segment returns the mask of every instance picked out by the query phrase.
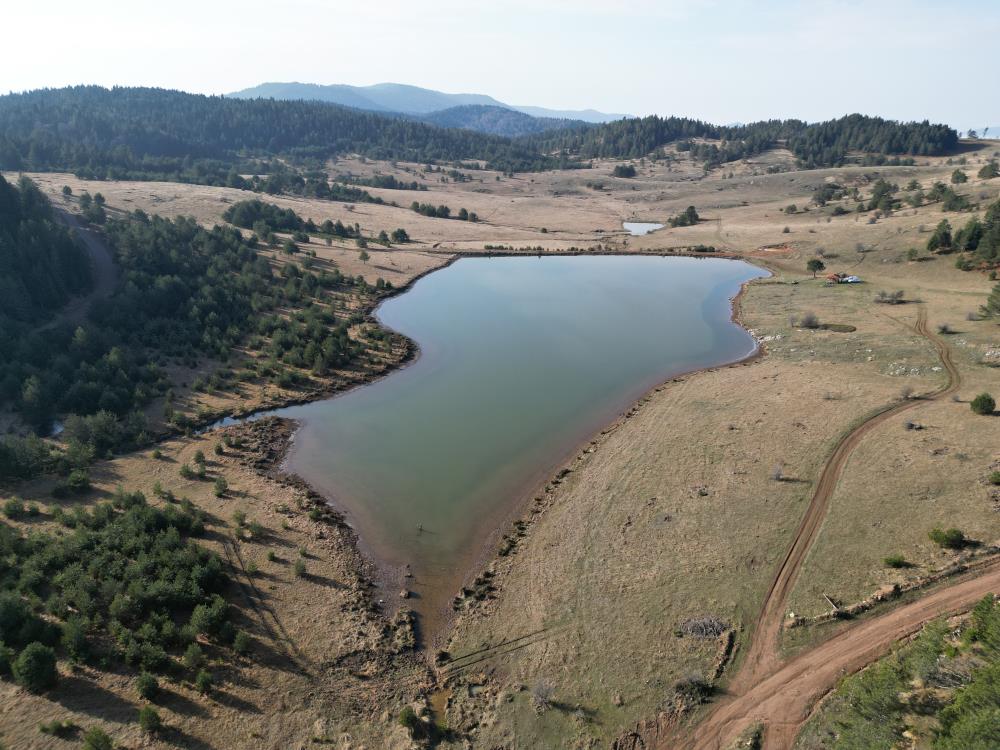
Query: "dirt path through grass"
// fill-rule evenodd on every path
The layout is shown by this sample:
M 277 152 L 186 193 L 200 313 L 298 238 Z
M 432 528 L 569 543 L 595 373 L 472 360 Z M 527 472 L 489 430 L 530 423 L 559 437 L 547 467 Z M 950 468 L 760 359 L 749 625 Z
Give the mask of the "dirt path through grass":
M 928 329 L 926 308 L 921 306 L 913 329 L 934 346 L 947 375 L 946 383 L 934 392 L 885 406 L 844 435 L 823 467 L 814 492 L 789 549 L 778 569 L 757 618 L 742 665 L 731 681 L 728 691 L 729 699 L 722 699 L 716 708 L 700 723 L 687 746 L 697 748 L 715 748 L 728 738 L 728 729 L 741 718 L 760 720 L 766 725 L 786 723 L 791 706 L 799 707 L 804 696 L 819 696 L 831 688 L 840 673 L 826 670 L 804 671 L 798 678 L 809 681 L 807 690 L 791 683 L 786 672 L 797 662 L 813 664 L 816 652 L 825 652 L 827 659 L 836 654 L 854 666 L 858 654 L 841 652 L 843 644 L 830 652 L 830 643 L 856 643 L 847 636 L 854 630 L 802 655 L 783 667 L 779 647 L 788 599 L 810 548 L 817 538 L 839 479 L 853 452 L 867 435 L 887 420 L 928 401 L 950 396 L 960 387 L 961 377 L 952 360 L 948 345 Z M 769 733 L 770 747 L 788 747 L 796 734 L 783 730 L 780 735 Z M 898 619 L 892 613 L 871 622 L 885 622 L 886 632 L 897 627 Z M 912 618 L 906 622 L 915 629 L 924 621 L 912 622 Z M 867 648 L 864 654 L 877 654 L 882 652 Z M 860 661 L 853 669 L 859 669 L 868 661 Z

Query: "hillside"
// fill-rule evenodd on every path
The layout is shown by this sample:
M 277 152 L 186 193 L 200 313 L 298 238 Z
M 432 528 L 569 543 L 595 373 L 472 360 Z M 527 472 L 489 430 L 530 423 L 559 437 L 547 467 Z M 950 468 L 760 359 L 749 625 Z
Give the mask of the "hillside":
M 883 157 L 899 156 L 906 157 L 941 155 L 954 150 L 958 143 L 958 133 L 948 126 L 925 121 L 904 123 L 856 114 L 852 114 L 838 119 L 811 124 L 800 120 L 771 120 L 735 126 L 719 126 L 689 118 L 653 116 L 622 120 L 587 130 L 547 133 L 529 138 L 525 142 L 542 151 L 560 150 L 581 158 L 640 158 L 667 144 L 678 142 L 680 150 L 691 151 L 693 156 L 711 166 L 752 156 L 780 145 L 786 145 L 806 168 L 841 165 L 855 158 L 858 153 Z M 720 141 L 716 143 L 695 142 L 691 139 Z M 875 158 L 867 161 L 880 164 L 885 159 Z
M 343 153 L 359 153 L 373 158 L 410 160 L 420 162 L 480 159 L 505 170 L 538 169 L 554 164 L 526 146 L 493 136 L 452 129 L 317 102 L 227 99 L 152 88 L 106 88 L 84 86 L 50 89 L 0 97 L 0 169 L 71 170 L 98 176 L 165 178 L 224 184 L 230 171 L 238 165 L 251 172 L 267 171 L 266 166 L 246 163 L 251 159 L 279 155 L 298 160 L 322 160 Z M 194 169 L 191 160 L 204 160 Z
M 507 137 L 516 137 L 556 130 L 573 130 L 584 129 L 592 126 L 580 120 L 561 119 L 542 117 L 533 117 L 518 111 L 495 106 L 479 105 L 463 105 L 425 115 L 422 120 L 443 127 L 460 128 Z

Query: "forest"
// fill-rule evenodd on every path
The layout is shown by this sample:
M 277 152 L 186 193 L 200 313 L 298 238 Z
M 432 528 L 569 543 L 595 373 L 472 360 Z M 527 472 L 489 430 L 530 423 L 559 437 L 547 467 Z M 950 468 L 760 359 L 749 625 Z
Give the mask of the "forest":
M 374 159 L 453 163 L 465 160 L 467 169 L 479 163 L 506 173 L 582 167 L 592 158 L 640 159 L 675 141 L 708 167 L 751 156 L 779 145 L 788 146 L 803 167 L 834 166 L 856 159 L 875 164 L 894 158 L 938 155 L 955 149 L 959 138 L 953 128 L 927 122 L 903 123 L 855 114 L 812 125 L 799 120 L 774 120 L 735 126 L 718 126 L 690 118 L 654 116 L 624 119 L 594 127 L 574 127 L 511 138 L 446 127 L 319 102 L 211 97 L 161 89 L 81 86 L 0 96 L 0 169 L 73 172 L 85 178 L 170 180 L 246 188 L 273 193 L 288 192 L 355 201 L 374 200 L 362 190 L 299 174 L 295 170 L 313 172 L 329 158 L 354 152 Z
M 66 170 L 101 179 L 165 179 L 222 184 L 250 159 L 278 155 L 311 162 L 346 153 L 358 153 L 374 159 L 398 159 L 427 162 L 479 159 L 502 171 L 534 170 L 555 167 L 559 161 L 509 139 L 465 130 L 439 127 L 320 102 L 228 99 L 153 88 L 79 86 L 0 96 L 0 168 L 39 171 Z
M 838 119 L 812 124 L 797 120 L 772 120 L 736 126 L 718 126 L 689 118 L 652 116 L 619 120 L 595 128 L 554 131 L 528 137 L 522 141 L 544 152 L 557 150 L 579 159 L 604 158 L 631 159 L 644 157 L 665 145 L 678 142 L 680 150 L 691 152 L 694 157 L 709 167 L 755 155 L 780 145 L 788 146 L 803 167 L 837 166 L 851 160 L 853 151 L 882 157 L 939 155 L 954 150 L 958 142 L 958 132 L 947 126 L 927 123 L 901 123 L 880 118 L 853 114 Z M 696 143 L 692 139 L 716 140 L 722 143 Z
M 0 365 L 0 399 L 40 433 L 48 434 L 56 417 L 63 418 L 69 449 L 58 466 L 42 442 L 8 436 L 0 439 L 0 479 L 23 478 L 53 467 L 68 472 L 110 452 L 143 444 L 148 440 L 142 407 L 172 388 L 163 366 L 170 359 L 191 366 L 204 356 L 226 364 L 235 346 L 244 344 L 261 356 L 246 366 L 255 368 L 249 375 L 271 379 L 284 387 L 295 387 L 304 368 L 318 374 L 352 363 L 365 348 L 347 335 L 348 320 L 321 303 L 331 290 L 348 289 L 364 294 L 369 287 L 334 270 L 317 273 L 286 263 L 279 274 L 259 251 L 256 238 L 245 239 L 234 227 L 201 228 L 193 219 L 150 217 L 138 211 L 126 218 L 109 220 L 104 229 L 123 274 L 119 289 L 109 298 L 95 303 L 89 320 L 80 326 L 58 325 L 44 332 L 32 329 L 30 322 L 13 319 L 0 330 L 0 349 L 7 353 Z M 19 195 L 35 189 L 28 184 L 13 191 Z M 166 414 L 183 428 L 182 415 Z M 25 232 L 18 222 L 9 231 Z M 30 280 L 33 267 L 28 266 L 24 277 Z M 26 283 L 21 276 L 13 276 L 15 283 Z M 37 221 L 28 214 L 21 223 Z M 290 316 L 281 310 L 302 311 Z
M 30 180 L 23 177 L 15 187 L 0 176 L 0 328 L 9 329 L 12 321 L 25 322 L 46 318 L 51 311 L 64 305 L 70 297 L 88 291 L 91 286 L 91 272 L 86 252 L 68 229 L 55 219 L 51 205 Z
M 36 532 L 26 535 L 0 520 L 0 555 L 5 562 L 0 572 L 0 679 L 8 676 L 30 691 L 43 692 L 57 683 L 56 654 L 74 662 L 108 666 L 121 662 L 144 672 L 182 677 L 187 671 L 195 682 L 202 665 L 198 636 L 224 646 L 245 641 L 230 621 L 230 608 L 219 595 L 230 580 L 219 557 L 193 541 L 204 533 L 205 517 L 189 501 L 154 509 L 140 492 L 127 492 L 119 488 L 110 501 L 97 504 L 89 511 L 79 506 L 67 513 L 59 505 L 47 512 L 13 498 L 4 505 L 5 514 L 14 520 L 44 514 L 63 525 L 62 533 Z

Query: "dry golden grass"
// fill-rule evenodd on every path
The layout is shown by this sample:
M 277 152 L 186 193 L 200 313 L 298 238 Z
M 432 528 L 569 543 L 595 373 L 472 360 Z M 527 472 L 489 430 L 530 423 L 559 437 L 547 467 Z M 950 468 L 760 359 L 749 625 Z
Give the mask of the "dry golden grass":
M 963 223 L 966 215 L 942 214 L 938 206 L 906 209 L 871 224 L 853 214 L 834 218 L 817 209 L 786 216 L 785 205 L 807 206 L 813 188 L 826 180 L 865 188 L 875 173 L 897 182 L 946 180 L 954 167 L 937 158 L 916 167 L 852 168 L 766 174 L 768 166 L 791 164 L 787 153 L 773 152 L 707 175 L 689 161 L 640 164 L 635 180 L 611 178 L 612 161 L 585 170 L 505 177 L 473 171 L 473 182 L 444 183 L 418 166 L 340 160 L 331 170 L 422 180 L 428 191 L 369 191 L 403 207 L 267 197 L 230 189 L 163 183 L 84 182 L 67 175 L 31 175 L 59 202 L 61 185 L 103 193 L 112 209 L 191 215 L 206 224 L 217 223 L 229 202 L 257 196 L 294 209 L 305 218 L 358 221 L 367 233 L 404 227 L 416 241 L 404 248 L 372 249 L 369 264 L 360 263 L 357 247 L 309 244 L 321 260 L 373 282 L 379 275 L 397 285 L 445 262 L 453 250 L 480 251 L 486 243 L 559 249 L 575 246 L 658 251 L 702 243 L 745 255 L 771 268 L 776 276 L 752 285 L 742 304 L 744 320 L 766 344 L 767 355 L 756 363 L 687 376 L 650 394 L 641 408 L 572 463 L 573 471 L 545 497 L 515 555 L 494 561 L 499 597 L 460 617 L 448 647 L 454 657 L 492 647 L 451 680 L 454 693 L 445 719 L 477 746 L 561 747 L 609 739 L 665 706 L 677 678 L 711 672 L 718 644 L 673 635 L 681 620 L 711 613 L 737 626 L 741 643 L 808 500 L 817 472 L 837 437 L 873 410 L 898 398 L 905 387 L 928 392 L 943 382 L 934 350 L 910 329 L 916 304 L 888 308 L 871 302 L 878 289 L 902 289 L 925 302 L 932 325 L 948 321 L 960 333 L 949 337 L 965 382 L 964 399 L 985 388 L 1000 392 L 1000 371 L 977 364 L 986 351 L 1000 349 L 994 322 L 964 320 L 981 303 L 991 285 L 982 274 L 958 272 L 947 257 L 909 264 L 906 249 L 925 245 L 928 230 L 944 216 Z M 396 678 L 395 688 L 368 692 L 336 666 L 338 657 L 377 646 L 384 619 L 355 606 L 362 594 L 348 581 L 359 561 L 344 539 L 318 538 L 322 529 L 295 510 L 295 494 L 225 458 L 218 468 L 243 495 L 219 502 L 208 484 L 183 482 L 174 462 L 156 462 L 146 452 L 100 464 L 94 472 L 102 492 L 119 483 L 147 490 L 157 480 L 212 513 L 223 536 L 235 507 L 264 523 L 274 535 L 270 544 L 240 543 L 242 553 L 265 573 L 257 587 L 290 638 L 272 638 L 245 606 L 262 649 L 298 648 L 311 678 L 290 672 L 283 658 L 226 666 L 229 703 L 199 699 L 183 687 L 164 717 L 197 747 L 288 747 L 319 734 L 348 746 L 395 747 L 407 742 L 391 717 L 416 694 L 422 670 L 367 665 L 377 683 Z M 899 551 L 921 566 L 902 573 L 915 576 L 940 559 L 925 537 L 930 524 L 956 525 L 987 542 L 996 528 L 982 479 L 994 456 L 996 421 L 972 416 L 967 404 L 942 402 L 918 407 L 907 415 L 928 427 L 915 433 L 892 421 L 868 436 L 849 464 L 820 537 L 802 572 L 791 605 L 806 615 L 823 609 L 818 593 L 850 601 L 901 575 L 881 566 L 881 557 Z M 129 676 L 85 674 L 75 694 L 36 699 L 3 684 L 2 739 L 12 746 L 59 746 L 36 732 L 37 721 L 72 716 L 85 727 L 101 717 L 126 744 L 144 744 L 133 721 L 137 703 Z M 622 219 L 662 221 L 695 204 L 705 222 L 632 239 L 620 231 Z M 406 208 L 412 199 L 469 208 L 485 219 L 481 224 L 422 218 Z M 267 548 L 289 559 L 302 544 L 315 554 L 309 569 L 334 584 L 293 579 L 284 565 L 267 563 Z M 822 248 L 829 271 L 859 273 L 867 284 L 829 286 L 805 273 L 805 262 Z M 191 410 L 201 405 L 227 409 L 263 394 L 182 395 Z M 852 333 L 796 330 L 788 320 L 809 310 L 826 322 L 856 326 Z M 167 442 L 163 451 L 181 463 L 199 446 L 209 455 L 214 435 Z M 538 714 L 530 693 L 541 680 L 551 686 L 554 707 Z M 962 191 L 982 201 L 995 199 L 1000 185 L 972 180 Z M 997 145 L 968 154 L 970 176 Z M 49 503 L 45 485 L 27 489 Z M 780 462 L 786 482 L 770 478 Z

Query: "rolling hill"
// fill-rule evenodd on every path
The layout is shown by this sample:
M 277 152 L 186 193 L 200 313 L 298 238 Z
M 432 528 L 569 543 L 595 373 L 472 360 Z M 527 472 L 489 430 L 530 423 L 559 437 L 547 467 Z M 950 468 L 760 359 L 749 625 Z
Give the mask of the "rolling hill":
M 555 110 L 542 107 L 511 105 L 482 94 L 451 94 L 415 86 L 393 83 L 384 83 L 367 86 L 353 86 L 341 84 L 326 85 L 292 82 L 269 82 L 229 94 L 230 98 L 265 98 L 314 100 L 376 111 L 418 115 L 424 115 L 456 107 L 472 105 L 502 108 L 523 113 L 532 117 L 577 120 L 592 123 L 601 123 L 620 119 L 628 115 L 599 112 L 593 109 L 577 110 Z

